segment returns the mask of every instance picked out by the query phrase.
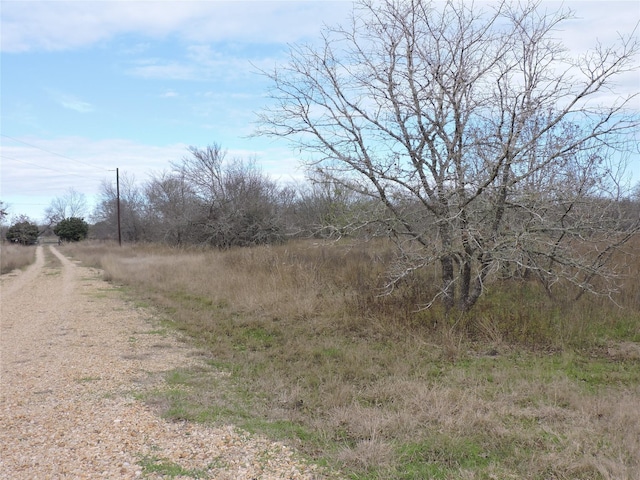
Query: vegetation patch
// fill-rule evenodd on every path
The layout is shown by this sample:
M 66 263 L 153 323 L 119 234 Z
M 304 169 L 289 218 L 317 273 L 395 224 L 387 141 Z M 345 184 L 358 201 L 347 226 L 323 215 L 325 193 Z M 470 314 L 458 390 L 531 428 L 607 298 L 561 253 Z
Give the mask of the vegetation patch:
M 166 372 L 166 386 L 143 394 L 166 418 L 215 424 L 229 424 L 287 442 L 314 461 L 334 467 L 353 479 L 443 478 L 450 479 L 478 478 L 571 479 L 630 478 L 640 466 L 636 453 L 640 448 L 640 346 L 637 342 L 640 306 L 635 296 L 622 290 L 616 304 L 587 296 L 571 306 L 550 300 L 535 284 L 495 284 L 472 312 L 450 315 L 435 307 L 426 311 L 399 307 L 416 293 L 430 273 L 422 271 L 389 296 L 372 296 L 382 280 L 386 245 L 373 243 L 361 248 L 341 243 L 318 246 L 309 241 L 275 247 L 193 253 L 168 250 L 164 256 L 155 246 L 147 258 L 144 247 L 108 251 L 110 277 L 127 285 L 128 294 L 154 307 L 165 328 L 185 332 L 205 355 L 202 362 L 192 367 Z M 628 263 L 638 274 L 640 261 Z M 636 281 L 627 288 L 640 288 Z M 81 246 L 73 247 L 81 256 Z
M 174 462 L 154 456 L 144 456 L 137 462 L 142 468 L 143 475 L 158 474 L 165 478 L 185 477 L 197 479 L 204 478 L 209 478 L 208 474 L 204 470 L 196 469 L 187 469 Z
M 4 243 L 4 241 L 0 247 L 0 274 L 4 274 L 9 273 L 17 269 L 22 269 L 30 265 L 35 262 L 35 253 L 36 247 Z

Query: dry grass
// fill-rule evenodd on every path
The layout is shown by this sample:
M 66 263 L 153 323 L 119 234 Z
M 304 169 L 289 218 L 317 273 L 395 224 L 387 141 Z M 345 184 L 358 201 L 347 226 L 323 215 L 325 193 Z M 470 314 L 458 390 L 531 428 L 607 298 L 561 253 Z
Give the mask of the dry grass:
M 208 421 L 227 421 L 289 439 L 313 457 L 336 463 L 353 478 L 423 478 L 632 479 L 640 467 L 640 265 L 637 253 L 625 259 L 629 274 L 615 304 L 599 298 L 585 298 L 577 304 L 554 304 L 532 283 L 495 284 L 469 316 L 445 316 L 437 308 L 415 312 L 415 303 L 435 291 L 433 275 L 428 272 L 409 280 L 391 296 L 378 296 L 391 252 L 383 243 L 360 246 L 299 242 L 281 246 L 222 251 L 172 250 L 149 246 L 114 248 L 103 245 L 70 246 L 68 250 L 103 268 L 108 279 L 132 286 L 136 296 L 160 308 L 176 327 L 188 333 L 210 354 L 210 364 L 229 373 L 228 378 L 193 372 L 176 376 L 187 388 L 178 396 L 151 399 L 157 404 L 164 401 L 167 416 Z
M 35 246 L 25 246 L 6 243 L 3 242 L 0 246 L 0 274 L 8 273 L 16 269 L 20 269 L 32 264 L 35 260 Z

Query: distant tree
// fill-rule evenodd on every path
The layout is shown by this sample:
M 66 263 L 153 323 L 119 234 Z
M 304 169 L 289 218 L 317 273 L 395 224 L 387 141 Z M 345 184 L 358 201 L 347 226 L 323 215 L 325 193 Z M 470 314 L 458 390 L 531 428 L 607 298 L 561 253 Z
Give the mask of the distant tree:
M 358 229 L 364 222 L 363 218 L 372 218 L 367 207 L 368 198 L 357 194 L 356 192 L 326 178 L 319 178 L 298 186 L 295 202 L 296 223 L 299 235 L 323 238 L 350 236 L 356 234 Z
M 27 217 L 22 216 L 7 230 L 6 237 L 10 242 L 17 243 L 24 245 L 31 245 L 37 243 L 39 232 L 38 226 L 30 221 Z
M 381 206 L 376 217 L 362 218 L 363 223 L 378 221 L 398 244 L 399 258 L 388 287 L 420 268 L 434 266 L 440 270 L 439 291 L 423 301 L 426 306 L 439 297 L 446 309 L 469 310 L 474 306 L 490 280 L 504 269 L 529 271 L 552 296 L 554 285 L 572 283 L 579 292 L 613 293 L 617 274 L 610 258 L 640 228 L 638 218 L 621 218 L 618 201 L 626 196 L 620 159 L 637 144 L 638 116 L 632 105 L 638 94 L 619 95 L 615 92 L 621 76 L 636 69 L 640 46 L 636 32 L 620 35 L 616 45 L 598 45 L 584 56 L 573 57 L 556 35 L 572 14 L 566 10 L 550 11 L 540 2 L 498 2 L 492 7 L 464 1 L 358 0 L 350 25 L 325 29 L 321 46 L 292 46 L 289 61 L 266 74 L 272 82 L 272 105 L 261 113 L 259 134 L 289 138 L 306 157 L 308 168 L 318 176 L 372 199 Z
M 158 241 L 173 245 L 179 245 L 196 241 L 197 235 L 193 223 L 198 213 L 198 199 L 191 184 L 181 175 L 169 172 L 164 172 L 153 175 L 144 187 L 145 207 L 145 221 L 148 225 L 148 232 L 151 240 Z
M 0 202 L 0 223 L 1 225 L 6 217 L 7 217 L 8 213 L 8 208 L 5 202 L 1 201 Z
M 136 242 L 148 239 L 145 235 L 146 226 L 144 220 L 144 197 L 143 193 L 135 181 L 134 177 L 125 172 L 120 174 L 120 207 L 122 240 L 128 242 Z M 117 239 L 117 189 L 114 183 L 104 181 L 101 186 L 100 199 L 92 216 L 93 223 L 101 227 L 95 231 L 102 239 Z
M 54 224 L 66 218 L 83 218 L 87 213 L 88 208 L 86 198 L 84 194 L 78 192 L 74 189 L 70 188 L 62 196 L 54 198 L 45 212 L 45 217 L 50 224 Z
M 76 242 L 87 238 L 89 230 L 89 225 L 84 219 L 76 217 L 71 217 L 59 221 L 52 231 L 63 241 Z

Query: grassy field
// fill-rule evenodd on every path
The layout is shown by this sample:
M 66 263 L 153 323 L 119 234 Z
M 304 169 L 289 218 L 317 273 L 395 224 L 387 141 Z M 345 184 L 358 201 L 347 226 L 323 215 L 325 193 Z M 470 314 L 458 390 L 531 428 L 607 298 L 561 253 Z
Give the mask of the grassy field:
M 32 264 L 35 260 L 35 246 L 25 246 L 7 243 L 3 242 L 0 246 L 0 274 L 8 273 L 16 269 L 20 269 Z
M 531 282 L 494 283 L 470 315 L 446 315 L 437 307 L 416 311 L 416 305 L 436 293 L 433 272 L 423 272 L 387 296 L 378 295 L 392 251 L 384 245 L 323 244 L 312 241 L 226 251 L 165 249 L 157 246 L 118 246 L 84 244 L 62 247 L 87 264 L 103 268 L 107 279 L 125 286 L 140 306 L 156 308 L 166 327 L 188 334 L 203 352 L 203 362 L 196 368 L 167 372 L 167 389 L 149 393 L 145 399 L 168 418 L 217 423 L 231 422 L 244 429 L 289 442 L 314 461 L 340 471 L 346 479 L 637 479 L 640 463 L 640 241 L 629 247 L 630 255 L 617 259 L 628 268 L 615 303 L 603 298 L 584 297 L 579 303 L 552 302 Z

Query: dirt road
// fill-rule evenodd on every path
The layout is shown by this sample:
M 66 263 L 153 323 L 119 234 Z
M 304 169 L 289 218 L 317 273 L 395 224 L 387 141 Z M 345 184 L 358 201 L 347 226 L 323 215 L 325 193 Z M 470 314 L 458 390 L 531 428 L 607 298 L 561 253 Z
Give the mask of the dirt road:
M 212 428 L 186 423 L 169 423 L 136 398 L 137 392 L 155 382 L 162 382 L 162 372 L 197 361 L 192 348 L 171 335 L 159 335 L 148 313 L 127 303 L 116 289 L 100 279 L 100 271 L 75 265 L 54 247 L 38 246 L 36 263 L 23 273 L 2 276 L 0 287 L 1 314 L 0 337 L 0 479 L 194 478 L 241 479 L 306 479 L 319 478 L 312 468 L 301 464 L 286 446 L 238 433 L 233 427 Z

